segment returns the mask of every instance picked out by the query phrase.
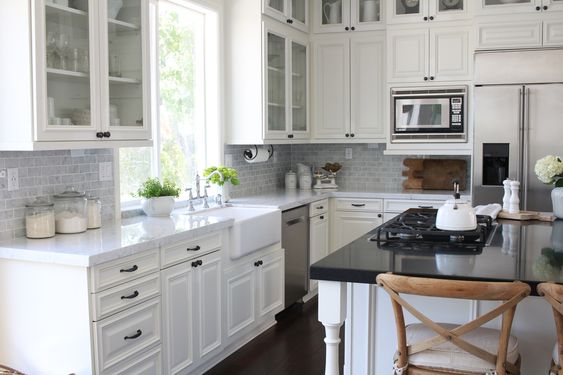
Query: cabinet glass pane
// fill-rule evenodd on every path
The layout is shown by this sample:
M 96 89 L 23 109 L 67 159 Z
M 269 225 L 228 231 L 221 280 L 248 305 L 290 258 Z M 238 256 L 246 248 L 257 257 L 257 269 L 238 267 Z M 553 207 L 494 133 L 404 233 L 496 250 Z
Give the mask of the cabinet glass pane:
M 88 1 L 74 1 L 74 7 L 46 2 L 45 8 L 46 26 L 45 34 L 46 38 L 47 106 L 48 126 L 90 126 L 90 105 L 91 101 L 90 92 L 89 35 L 89 26 Z
M 142 44 L 141 19 L 141 0 L 107 0 L 108 10 L 108 38 L 109 108 L 109 126 L 143 126 L 143 120 Z
M 293 42 L 292 45 L 292 129 L 295 131 L 307 131 L 307 72 L 306 68 L 307 64 L 306 46 Z
M 376 22 L 380 21 L 380 10 L 381 6 L 380 0 L 360 0 L 359 5 L 358 12 L 359 10 L 359 15 L 358 19 L 362 22 Z
M 278 11 L 282 13 L 285 13 L 284 8 L 284 1 L 286 0 L 267 0 L 268 4 L 269 7 Z
M 464 1 L 466 0 L 439 0 L 439 6 L 438 8 L 439 12 L 457 11 L 461 11 L 464 10 Z
M 421 13 L 420 2 L 420 0 L 393 0 L 397 3 L 395 9 L 396 15 L 401 15 L 414 14 Z
M 530 3 L 533 1 L 531 0 L 484 0 L 484 2 L 485 6 L 504 5 L 509 6 L 512 4 L 517 4 Z
M 267 41 L 268 61 L 268 98 L 267 102 L 268 108 L 268 130 L 281 131 L 286 131 L 286 100 L 285 81 L 286 77 L 285 54 L 285 39 L 274 34 L 268 33 Z
M 321 5 L 322 3 L 322 24 L 324 25 L 339 24 L 343 24 L 342 15 L 342 0 L 322 0 Z
M 303 23 L 306 23 L 306 0 L 292 0 L 292 18 L 299 21 Z

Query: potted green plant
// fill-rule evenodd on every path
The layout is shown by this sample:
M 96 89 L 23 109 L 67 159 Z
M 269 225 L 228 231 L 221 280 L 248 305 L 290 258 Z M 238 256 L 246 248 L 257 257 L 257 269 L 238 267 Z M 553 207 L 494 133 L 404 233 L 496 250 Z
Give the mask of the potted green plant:
M 559 156 L 547 155 L 536 162 L 534 170 L 539 180 L 546 184 L 555 186 L 551 193 L 553 208 L 553 212 L 556 217 L 563 219 L 563 161 Z
M 169 216 L 174 208 L 175 202 L 174 198 L 179 197 L 180 189 L 174 182 L 166 179 L 162 182 L 157 178 L 148 178 L 137 191 L 136 196 L 143 198 L 142 201 L 142 208 L 147 216 Z
M 224 202 L 227 202 L 230 198 L 230 185 L 239 185 L 240 183 L 237 170 L 233 168 L 222 166 L 212 166 L 204 169 L 203 175 L 207 180 L 209 182 L 218 185 L 221 194 Z

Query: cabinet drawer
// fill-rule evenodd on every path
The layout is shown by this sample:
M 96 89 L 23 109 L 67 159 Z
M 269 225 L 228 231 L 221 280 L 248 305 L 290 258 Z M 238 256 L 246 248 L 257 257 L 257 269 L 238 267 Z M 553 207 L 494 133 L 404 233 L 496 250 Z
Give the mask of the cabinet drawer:
M 94 312 L 93 320 L 98 321 L 110 315 L 140 303 L 156 296 L 160 295 L 160 280 L 159 273 L 155 273 L 150 275 L 109 289 L 99 293 L 92 294 L 92 300 Z
M 149 351 L 117 365 L 102 374 L 121 375 L 158 375 L 162 374 L 162 355 L 160 346 L 157 347 Z
M 148 251 L 122 258 L 109 262 L 98 265 L 92 268 L 91 273 L 91 291 L 96 292 L 101 291 L 159 270 L 159 257 L 158 249 L 153 249 Z
M 159 296 L 144 303 L 93 324 L 95 333 L 95 347 L 98 373 L 102 373 L 112 366 L 131 357 L 145 349 L 160 342 L 161 338 L 160 319 L 161 306 Z
M 326 213 L 328 209 L 328 199 L 325 199 L 320 201 L 311 203 L 309 207 L 309 217 L 313 217 L 323 213 Z
M 426 200 L 422 201 L 406 200 L 387 200 L 387 198 L 384 202 L 384 212 L 393 212 L 400 213 L 410 208 L 428 208 L 437 209 L 443 205 L 444 201 L 438 201 Z
M 336 201 L 336 210 L 341 211 L 358 211 L 377 212 L 382 211 L 383 201 L 382 199 L 347 199 L 337 198 Z
M 171 265 L 179 263 L 186 260 L 204 255 L 221 247 L 221 232 L 216 232 L 209 235 L 201 237 L 188 241 L 183 242 L 163 248 L 161 252 L 161 258 L 162 268 L 165 268 Z
M 478 49 L 500 48 L 523 47 L 530 47 L 541 46 L 542 42 L 542 28 L 541 21 L 533 21 L 529 22 L 491 23 L 477 25 L 478 35 Z

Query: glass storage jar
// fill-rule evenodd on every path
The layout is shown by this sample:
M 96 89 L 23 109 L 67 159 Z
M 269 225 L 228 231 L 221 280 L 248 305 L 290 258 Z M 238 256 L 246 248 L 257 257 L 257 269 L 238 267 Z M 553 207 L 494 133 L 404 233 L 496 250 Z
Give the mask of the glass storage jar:
M 84 192 L 76 191 L 74 187 L 69 187 L 67 190 L 60 194 L 54 195 L 55 213 L 55 228 L 57 233 L 62 233 L 66 234 L 79 233 L 86 231 L 88 226 L 87 207 L 87 200 Z
M 55 217 L 54 204 L 44 199 L 38 198 L 31 203 L 25 205 L 26 238 L 34 239 L 49 238 L 55 236 Z
M 87 196 L 87 212 L 88 222 L 87 229 L 96 229 L 101 227 L 101 202 L 99 198 L 92 196 Z

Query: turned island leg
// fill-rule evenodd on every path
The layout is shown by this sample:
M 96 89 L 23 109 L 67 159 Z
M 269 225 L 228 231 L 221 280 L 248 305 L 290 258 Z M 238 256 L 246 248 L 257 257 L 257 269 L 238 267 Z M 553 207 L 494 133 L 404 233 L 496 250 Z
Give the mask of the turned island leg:
M 347 296 L 346 298 L 347 288 L 346 283 L 329 281 L 320 281 L 318 286 L 319 294 L 318 312 L 319 320 L 325 328 L 326 334 L 325 340 L 326 349 L 325 375 L 340 375 L 339 364 L 339 345 L 341 341 L 339 335 L 340 329 L 346 318 L 346 306 Z

